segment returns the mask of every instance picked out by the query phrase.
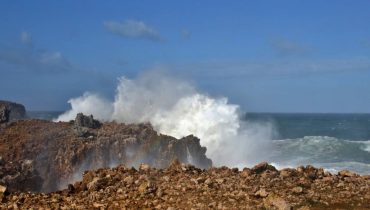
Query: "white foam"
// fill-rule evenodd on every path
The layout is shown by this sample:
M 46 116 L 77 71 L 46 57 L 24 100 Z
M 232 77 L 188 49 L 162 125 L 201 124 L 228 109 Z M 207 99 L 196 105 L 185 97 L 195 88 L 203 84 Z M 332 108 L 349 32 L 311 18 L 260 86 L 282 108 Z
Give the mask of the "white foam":
M 92 114 L 98 119 L 106 121 L 113 120 L 120 122 L 131 123 L 150 122 L 157 131 L 179 138 L 192 134 L 200 138 L 202 146 L 207 146 L 207 155 L 214 161 L 215 165 L 226 165 L 230 166 L 254 164 L 265 159 L 270 152 L 270 142 L 273 131 L 273 127 L 267 123 L 262 124 L 250 123 L 246 125 L 239 120 L 239 106 L 234 104 L 229 103 L 227 98 L 223 97 L 215 98 L 197 91 L 193 86 L 186 82 L 155 72 L 149 72 L 134 80 L 130 80 L 126 78 L 119 79 L 119 83 L 116 91 L 115 101 L 111 102 L 91 93 L 87 93 L 80 97 L 69 100 L 71 106 L 70 110 L 58 117 L 57 121 L 65 121 L 72 120 L 78 112 L 82 112 L 86 114 Z

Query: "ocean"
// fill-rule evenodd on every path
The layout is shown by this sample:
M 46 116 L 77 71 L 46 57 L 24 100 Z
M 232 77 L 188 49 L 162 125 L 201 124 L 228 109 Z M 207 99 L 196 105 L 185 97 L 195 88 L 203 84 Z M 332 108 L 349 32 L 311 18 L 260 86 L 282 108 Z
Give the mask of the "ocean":
M 370 174 L 370 114 L 303 114 L 259 113 L 246 114 L 245 120 L 255 122 L 263 121 L 264 122 L 268 121 L 272 123 L 277 131 L 273 141 L 274 149 L 268 161 L 281 168 L 286 167 L 294 167 L 298 165 L 305 165 L 310 164 L 316 167 L 321 167 L 333 172 L 346 169 L 354 171 L 361 174 Z
M 290 167 L 295 167 L 299 165 L 311 165 L 324 168 L 329 171 L 335 173 L 338 171 L 346 169 L 354 171 L 360 174 L 370 174 L 370 114 L 331 114 L 269 113 L 248 113 L 243 120 L 252 123 L 271 123 L 275 131 L 271 142 L 273 148 L 268 157 L 267 155 L 265 160 L 279 168 Z M 27 113 L 30 118 L 52 120 L 64 112 L 31 112 Z

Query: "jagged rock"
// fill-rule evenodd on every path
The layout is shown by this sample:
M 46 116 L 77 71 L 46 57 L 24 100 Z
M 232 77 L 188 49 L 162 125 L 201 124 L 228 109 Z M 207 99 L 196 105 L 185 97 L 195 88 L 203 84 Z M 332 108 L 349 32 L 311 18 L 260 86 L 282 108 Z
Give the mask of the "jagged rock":
M 263 198 L 267 197 L 269 194 L 265 189 L 262 189 L 258 190 L 255 194 L 255 196 Z
M 255 173 L 259 174 L 267 170 L 272 171 L 277 171 L 277 170 L 274 166 L 270 165 L 266 162 L 261 162 L 263 163 L 258 164 L 251 169 L 252 172 Z
M 0 123 L 4 123 L 9 121 L 9 110 L 4 106 L 0 106 Z
M 352 177 L 357 176 L 357 174 L 348 170 L 341 170 L 343 171 L 339 171 L 338 174 L 339 175 L 345 177 Z
M 82 138 L 76 135 L 75 124 L 61 122 L 57 123 L 39 120 L 28 120 L 26 121 L 18 121 L 1 130 L 0 135 L 0 154 L 8 161 L 18 161 L 26 159 L 32 161 L 32 166 L 38 173 L 43 180 L 40 188 L 33 189 L 30 191 L 42 191 L 47 192 L 65 188 L 76 179 L 83 171 L 98 168 L 111 167 L 119 164 L 123 164 L 139 168 L 140 164 L 144 163 L 151 167 L 162 168 L 169 166 L 172 160 L 177 159 L 184 163 L 188 163 L 189 157 L 188 153 L 191 153 L 193 163 L 198 167 L 205 168 L 209 168 L 212 164 L 211 160 L 206 157 L 204 148 L 200 146 L 199 139 L 191 136 L 186 137 L 184 141 L 168 136 L 158 134 L 150 124 L 134 124 L 104 123 L 98 128 L 77 127 L 87 131 Z M 185 165 L 186 170 L 194 170 Z M 178 171 L 182 171 L 182 167 L 181 163 Z
M 33 161 L 29 160 L 23 160 L 19 161 L 14 161 L 16 162 L 10 161 L 6 162 L 2 168 L 0 175 L 0 184 L 4 184 L 7 188 L 9 192 L 20 191 L 38 191 L 41 189 L 43 180 L 39 175 L 39 174 L 34 168 Z
M 12 102 L 6 101 L 1 101 L 0 99 L 0 123 L 4 122 L 13 121 L 26 118 L 26 110 L 24 106 L 23 105 Z
M 279 210 L 289 210 L 293 209 L 283 198 L 275 196 L 276 195 L 269 195 L 264 201 L 265 207 L 268 209 L 272 209 L 272 207 L 274 207 Z
M 83 127 L 95 129 L 95 128 L 99 128 L 101 125 L 101 123 L 93 118 L 93 115 L 87 116 L 83 115 L 83 113 L 78 113 L 75 119 L 75 121 L 74 123 L 76 127 Z
M 2 202 L 3 198 L 5 195 L 7 191 L 7 188 L 4 186 L 0 185 L 0 204 Z
M 368 183 L 370 176 L 359 176 L 343 179 L 332 179 L 328 180 L 318 179 L 309 182 L 306 193 L 297 194 L 291 190 L 293 186 L 299 185 L 300 180 L 311 180 L 303 173 L 293 172 L 294 176 L 290 176 L 282 180 L 278 172 L 266 170 L 262 173 L 276 174 L 276 178 L 272 181 L 269 176 L 264 177 L 260 174 L 251 174 L 246 178 L 241 178 L 242 171 L 235 170 L 224 167 L 202 170 L 174 160 L 171 168 L 159 169 L 152 167 L 139 170 L 122 166 L 106 169 L 99 169 L 85 172 L 81 181 L 77 182 L 73 185 L 69 185 L 67 189 L 51 193 L 12 193 L 6 197 L 0 205 L 0 209 L 14 208 L 14 204 L 21 209 L 69 209 L 73 208 L 80 209 L 98 208 L 103 209 L 205 209 L 278 209 L 282 210 L 301 209 L 369 209 L 370 205 L 370 192 Z M 335 187 L 339 180 L 346 183 L 345 187 Z M 184 166 L 188 170 L 181 170 Z M 315 171 L 313 168 L 309 167 L 311 171 Z M 334 177 L 338 175 L 328 175 Z

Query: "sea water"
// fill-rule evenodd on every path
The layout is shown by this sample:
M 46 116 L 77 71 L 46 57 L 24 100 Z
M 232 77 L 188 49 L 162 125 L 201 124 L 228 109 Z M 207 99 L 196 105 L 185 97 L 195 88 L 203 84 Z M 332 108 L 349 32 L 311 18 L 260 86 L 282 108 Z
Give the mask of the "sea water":
M 274 146 L 271 156 L 266 160 L 280 167 L 294 167 L 298 165 L 305 165 L 309 164 L 318 167 L 322 167 L 330 171 L 335 172 L 346 169 L 354 171 L 363 174 L 370 174 L 370 114 L 301 114 L 297 113 L 293 114 L 289 113 L 251 113 L 246 115 L 245 120 L 254 122 L 263 121 L 271 121 L 277 131 L 272 142 Z

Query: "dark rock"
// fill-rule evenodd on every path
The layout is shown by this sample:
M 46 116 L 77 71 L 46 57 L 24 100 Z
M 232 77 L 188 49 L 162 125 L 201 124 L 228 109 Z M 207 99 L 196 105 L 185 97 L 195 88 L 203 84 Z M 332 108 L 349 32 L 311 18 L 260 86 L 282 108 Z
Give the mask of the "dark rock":
M 9 110 L 4 106 L 0 106 L 0 123 L 5 123 L 9 121 Z
M 99 128 L 101 125 L 101 123 L 93 118 L 93 115 L 87 116 L 82 113 L 78 113 L 75 119 L 75 126 L 78 127 L 85 127 L 95 129 L 95 128 Z
M 255 166 L 250 170 L 254 173 L 255 173 L 259 174 L 267 170 L 272 171 L 277 171 L 277 170 L 274 166 L 270 165 L 266 162 L 261 162 L 263 163 L 260 163 Z
M 24 106 L 23 105 L 12 102 L 6 101 L 0 101 L 0 123 L 3 122 L 13 121 L 26 118 L 26 110 Z

